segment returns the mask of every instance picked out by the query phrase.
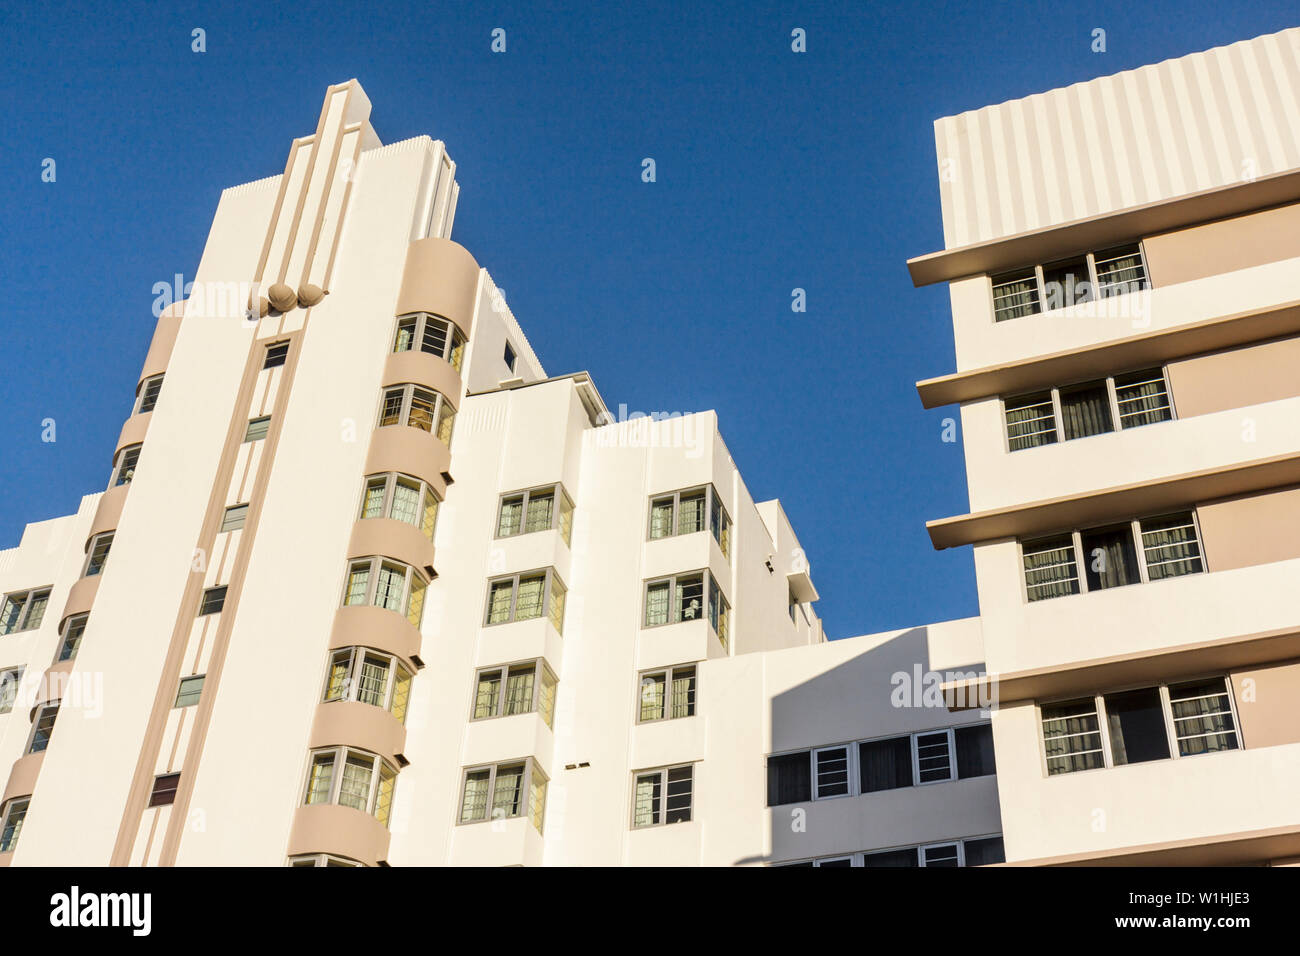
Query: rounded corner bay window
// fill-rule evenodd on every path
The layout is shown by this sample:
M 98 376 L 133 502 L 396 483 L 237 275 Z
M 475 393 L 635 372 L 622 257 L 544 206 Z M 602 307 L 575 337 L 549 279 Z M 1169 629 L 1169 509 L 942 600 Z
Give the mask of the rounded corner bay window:
M 343 602 L 344 606 L 372 605 L 401 613 L 415 628 L 420 626 L 427 581 L 421 573 L 403 563 L 383 557 L 354 559 L 349 565 L 346 588 Z

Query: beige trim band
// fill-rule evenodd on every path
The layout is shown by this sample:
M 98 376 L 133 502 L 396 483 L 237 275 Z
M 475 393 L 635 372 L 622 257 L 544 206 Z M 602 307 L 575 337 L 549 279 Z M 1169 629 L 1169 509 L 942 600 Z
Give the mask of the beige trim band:
M 422 633 L 402 615 L 388 609 L 365 605 L 340 607 L 337 611 L 329 642 L 329 651 L 346 647 L 369 647 L 395 655 L 414 672 L 419 669 L 418 661 L 422 640 Z
M 335 804 L 300 805 L 295 812 L 288 848 L 288 856 L 322 853 L 345 856 L 373 867 L 386 859 L 390 842 L 390 832 L 373 817 L 362 811 Z
M 434 566 L 434 546 L 420 530 L 405 522 L 387 518 L 366 518 L 355 522 L 350 538 L 347 553 L 348 559 L 367 557 L 376 555 L 401 561 L 423 573 L 427 577 L 432 577 L 426 569 Z
M 357 701 L 333 701 L 319 703 L 310 734 L 310 750 L 339 746 L 347 746 L 369 751 L 384 757 L 394 768 L 400 768 L 407 762 L 404 757 L 399 760 L 398 755 L 404 752 L 406 733 L 404 725 L 385 709 L 371 704 Z
M 15 797 L 26 796 L 33 794 L 45 753 L 44 751 L 33 754 L 26 754 L 14 761 L 9 777 L 0 800 L 0 806 Z

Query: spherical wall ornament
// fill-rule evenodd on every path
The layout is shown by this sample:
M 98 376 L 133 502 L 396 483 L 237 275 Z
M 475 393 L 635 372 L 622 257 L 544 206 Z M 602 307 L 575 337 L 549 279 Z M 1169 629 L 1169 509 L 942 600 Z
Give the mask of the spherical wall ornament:
M 286 312 L 294 308 L 297 302 L 297 296 L 291 287 L 284 283 L 275 283 L 266 291 L 272 307 L 281 312 Z
M 304 285 L 298 290 L 297 301 L 302 308 L 309 308 L 317 304 L 322 300 L 324 293 L 322 289 L 315 285 L 309 283 Z

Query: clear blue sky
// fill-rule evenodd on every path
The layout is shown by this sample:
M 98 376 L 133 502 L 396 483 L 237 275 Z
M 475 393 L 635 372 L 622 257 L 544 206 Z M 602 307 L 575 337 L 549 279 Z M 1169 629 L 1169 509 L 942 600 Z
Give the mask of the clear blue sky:
M 718 412 L 726 440 L 756 500 L 780 496 L 810 558 L 829 635 L 839 637 L 978 613 L 970 551 L 934 552 L 923 522 L 967 509 L 961 447 L 939 440 L 945 410 L 923 411 L 913 382 L 954 368 L 946 289 L 912 289 L 904 260 L 942 247 L 932 127 L 935 118 L 1300 24 L 1296 1 L 1041 3 L 579 4 L 375 3 L 148 6 L 4 3 L 0 15 L 0 88 L 8 119 L 1 158 L 0 273 L 4 290 L 0 548 L 16 545 L 24 523 L 74 511 L 81 495 L 102 489 L 154 323 L 152 285 L 179 272 L 192 278 L 221 188 L 281 172 L 291 138 L 312 131 L 327 84 L 358 77 L 373 102 L 372 122 L 384 143 L 426 133 L 446 141 L 462 184 L 454 236 L 495 276 L 550 374 L 589 369 L 611 408 Z M 1107 53 L 1090 52 L 1092 28 L 1107 29 Z M 790 52 L 792 28 L 806 29 L 808 53 Z M 641 158 L 656 159 L 657 183 L 640 182 Z M 507 53 L 490 53 L 490 31 L 507 30 Z M 792 288 L 807 290 L 807 313 L 791 313 Z M 57 160 L 57 182 L 41 183 L 43 158 Z M 42 419 L 57 420 L 57 442 L 41 442 Z M 192 28 L 205 29 L 207 53 L 191 52 Z

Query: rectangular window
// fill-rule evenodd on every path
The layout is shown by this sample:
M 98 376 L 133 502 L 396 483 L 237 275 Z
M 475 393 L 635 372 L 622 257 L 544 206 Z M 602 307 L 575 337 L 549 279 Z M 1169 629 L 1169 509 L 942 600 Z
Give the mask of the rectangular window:
M 16 847 L 30 803 L 30 797 L 22 797 L 10 800 L 5 806 L 0 824 L 0 853 L 8 853 L 13 851 Z
M 1109 392 L 1105 382 L 1080 385 L 1058 390 L 1058 403 L 1060 407 L 1060 420 L 1064 440 L 1073 440 L 1113 431 Z
M 246 429 L 245 435 L 243 441 L 248 442 L 260 441 L 266 438 L 269 431 L 271 416 L 264 416 L 255 418 L 249 420 Z
M 228 587 L 224 585 L 206 589 L 203 593 L 198 615 L 202 616 L 220 613 L 223 609 Z
M 1123 524 L 1068 533 L 1022 542 L 1022 553 L 1027 599 L 1033 601 L 1204 572 L 1206 568 L 1193 512 L 1141 519 Z M 1084 562 L 1085 573 L 1081 582 L 1077 569 L 1080 558 Z
M 372 605 L 402 614 L 415 628 L 420 626 L 427 580 L 413 568 L 395 561 L 373 557 L 354 561 L 349 566 L 343 601 L 344 606 Z
M 694 716 L 696 700 L 696 665 L 679 665 L 665 670 L 645 672 L 641 675 L 638 714 L 638 722 L 645 722 Z
M 273 344 L 267 347 L 266 354 L 263 366 L 264 370 L 282 366 L 286 363 L 289 347 L 289 342 L 282 342 Z
M 143 382 L 139 392 L 139 400 L 136 413 L 144 413 L 151 412 L 156 406 L 163 382 L 163 375 L 160 374 L 149 378 Z
M 476 673 L 472 720 L 532 713 L 538 713 L 548 726 L 552 724 L 557 680 L 544 662 L 540 659 L 519 664 L 481 669 Z
M 185 707 L 198 704 L 206 675 L 195 675 L 181 679 L 174 707 Z
M 998 322 L 1070 306 L 1095 299 L 1150 288 L 1150 283 L 1140 242 L 1088 253 L 1084 256 L 1042 266 L 1032 266 L 992 278 L 994 319 Z
M 68 619 L 56 658 L 56 663 L 75 659 L 79 649 L 88 621 L 88 614 L 81 614 Z
M 352 808 L 375 817 L 381 825 L 387 827 L 391 812 L 395 784 L 396 770 L 385 760 L 370 752 L 347 748 L 331 748 L 312 752 L 303 802 L 307 805 L 329 803 Z
M 1003 402 L 1004 416 L 1009 452 L 1080 438 L 1172 420 L 1173 411 L 1164 370 L 1158 367 L 1110 377 L 1105 379 L 1006 398 Z
M 91 541 L 86 566 L 83 576 L 87 577 L 99 574 L 104 570 L 113 539 L 113 532 L 108 532 L 94 537 Z
M 465 337 L 454 324 L 443 318 L 427 313 L 416 313 L 399 317 L 393 348 L 394 352 L 410 351 L 418 347 L 420 351 L 445 359 L 459 372 L 462 367 L 465 342 Z
M 174 804 L 176 795 L 179 785 L 181 773 L 171 773 L 156 776 L 151 792 L 148 807 L 166 806 Z
M 1150 287 L 1140 244 L 1131 244 L 1093 253 L 1097 290 L 1100 297 L 1142 290 Z
M 957 777 L 961 779 L 996 774 L 995 757 L 991 724 L 981 724 L 972 726 L 954 728 L 957 771 Z
M 116 487 L 129 484 L 133 479 L 142 448 L 141 443 L 123 448 L 118 455 L 114 465 L 114 470 L 112 486 Z
M 405 425 L 435 434 L 445 444 L 450 445 L 454 416 L 454 410 L 446 398 L 436 391 L 408 384 L 389 387 L 383 391 L 378 427 Z
M 0 670 L 0 715 L 9 713 L 16 702 L 24 671 L 23 667 L 17 667 Z
M 633 828 L 639 828 L 691 821 L 693 797 L 693 764 L 638 772 L 634 775 L 633 815 Z
M 1064 308 L 1090 301 L 1094 298 L 1088 259 L 1084 257 L 1053 263 L 1042 267 L 1042 297 L 1047 311 Z
M 1038 279 L 1036 269 L 1031 268 L 1015 273 L 1006 274 L 992 278 L 995 321 L 999 322 L 1042 312 L 1039 294 Z
M 1129 690 L 1041 707 L 1045 758 L 1048 775 L 1203 754 L 1241 747 L 1228 682 L 1224 677 L 1216 678 Z M 1171 753 L 1171 742 L 1177 745 Z
M 1163 369 L 1155 368 L 1114 377 L 1115 398 L 1121 428 L 1126 429 L 1172 420 L 1173 413 Z
M 558 632 L 563 634 L 563 613 L 566 589 L 553 568 L 515 575 L 490 581 L 484 624 L 491 625 L 548 617 Z
M 814 793 L 815 799 L 825 799 L 830 797 L 847 796 L 850 792 L 849 750 L 847 746 L 820 748 L 814 751 L 814 760 L 815 784 Z
M 490 766 L 469 768 L 464 772 L 459 820 L 461 824 L 522 817 L 527 817 L 538 831 L 542 831 L 547 780 L 531 757 L 521 761 L 506 762 Z
M 859 744 L 859 769 L 861 793 L 867 793 L 913 786 L 913 738 L 909 735 Z
M 415 526 L 432 542 L 440 500 L 431 485 L 413 477 L 391 473 L 370 476 L 365 479 L 360 517 L 362 519 L 386 517 Z
M 922 867 L 958 867 L 962 866 L 960 844 L 954 843 L 930 845 L 921 848 L 922 858 Z
M 718 543 L 723 555 L 729 557 L 731 522 L 715 489 L 710 485 L 651 497 L 648 538 L 652 540 L 709 529 Z
M 864 854 L 864 867 L 893 868 L 910 868 L 919 866 L 917 848 L 902 849 L 868 853 Z
M 13 593 L 5 596 L 3 603 L 0 607 L 0 636 L 39 628 L 43 621 L 51 593 L 50 587 L 28 591 Z
M 1040 392 L 1004 401 L 1004 411 L 1009 447 L 1013 451 L 1055 443 L 1057 438 L 1055 409 L 1052 392 Z
M 646 583 L 643 621 L 646 628 L 672 623 L 688 622 L 703 619 L 707 610 L 710 622 L 720 637 L 730 608 L 719 589 L 709 591 L 710 604 L 706 609 L 706 579 L 712 584 L 712 576 L 703 571 L 682 574 Z
M 58 701 L 41 707 L 33 724 L 27 747 L 25 753 L 30 754 L 40 753 L 46 750 L 56 722 L 59 708 Z
M 968 867 L 996 864 L 1005 862 L 1005 854 L 1002 836 L 964 840 L 963 848 L 964 865 Z
M 562 538 L 569 544 L 571 535 L 573 504 L 561 485 L 555 484 L 509 494 L 502 497 L 499 507 L 496 537 L 506 537 L 554 529 L 560 530 Z
M 220 528 L 220 532 L 227 532 L 242 529 L 246 521 L 249 505 L 245 503 L 232 506 L 226 508 Z
M 770 756 L 767 761 L 768 806 L 777 806 L 812 801 L 812 791 L 811 754 L 809 750 L 789 754 Z M 910 774 L 910 753 L 908 763 Z
M 934 783 L 953 779 L 952 735 L 950 730 L 915 734 L 917 780 L 918 784 Z

